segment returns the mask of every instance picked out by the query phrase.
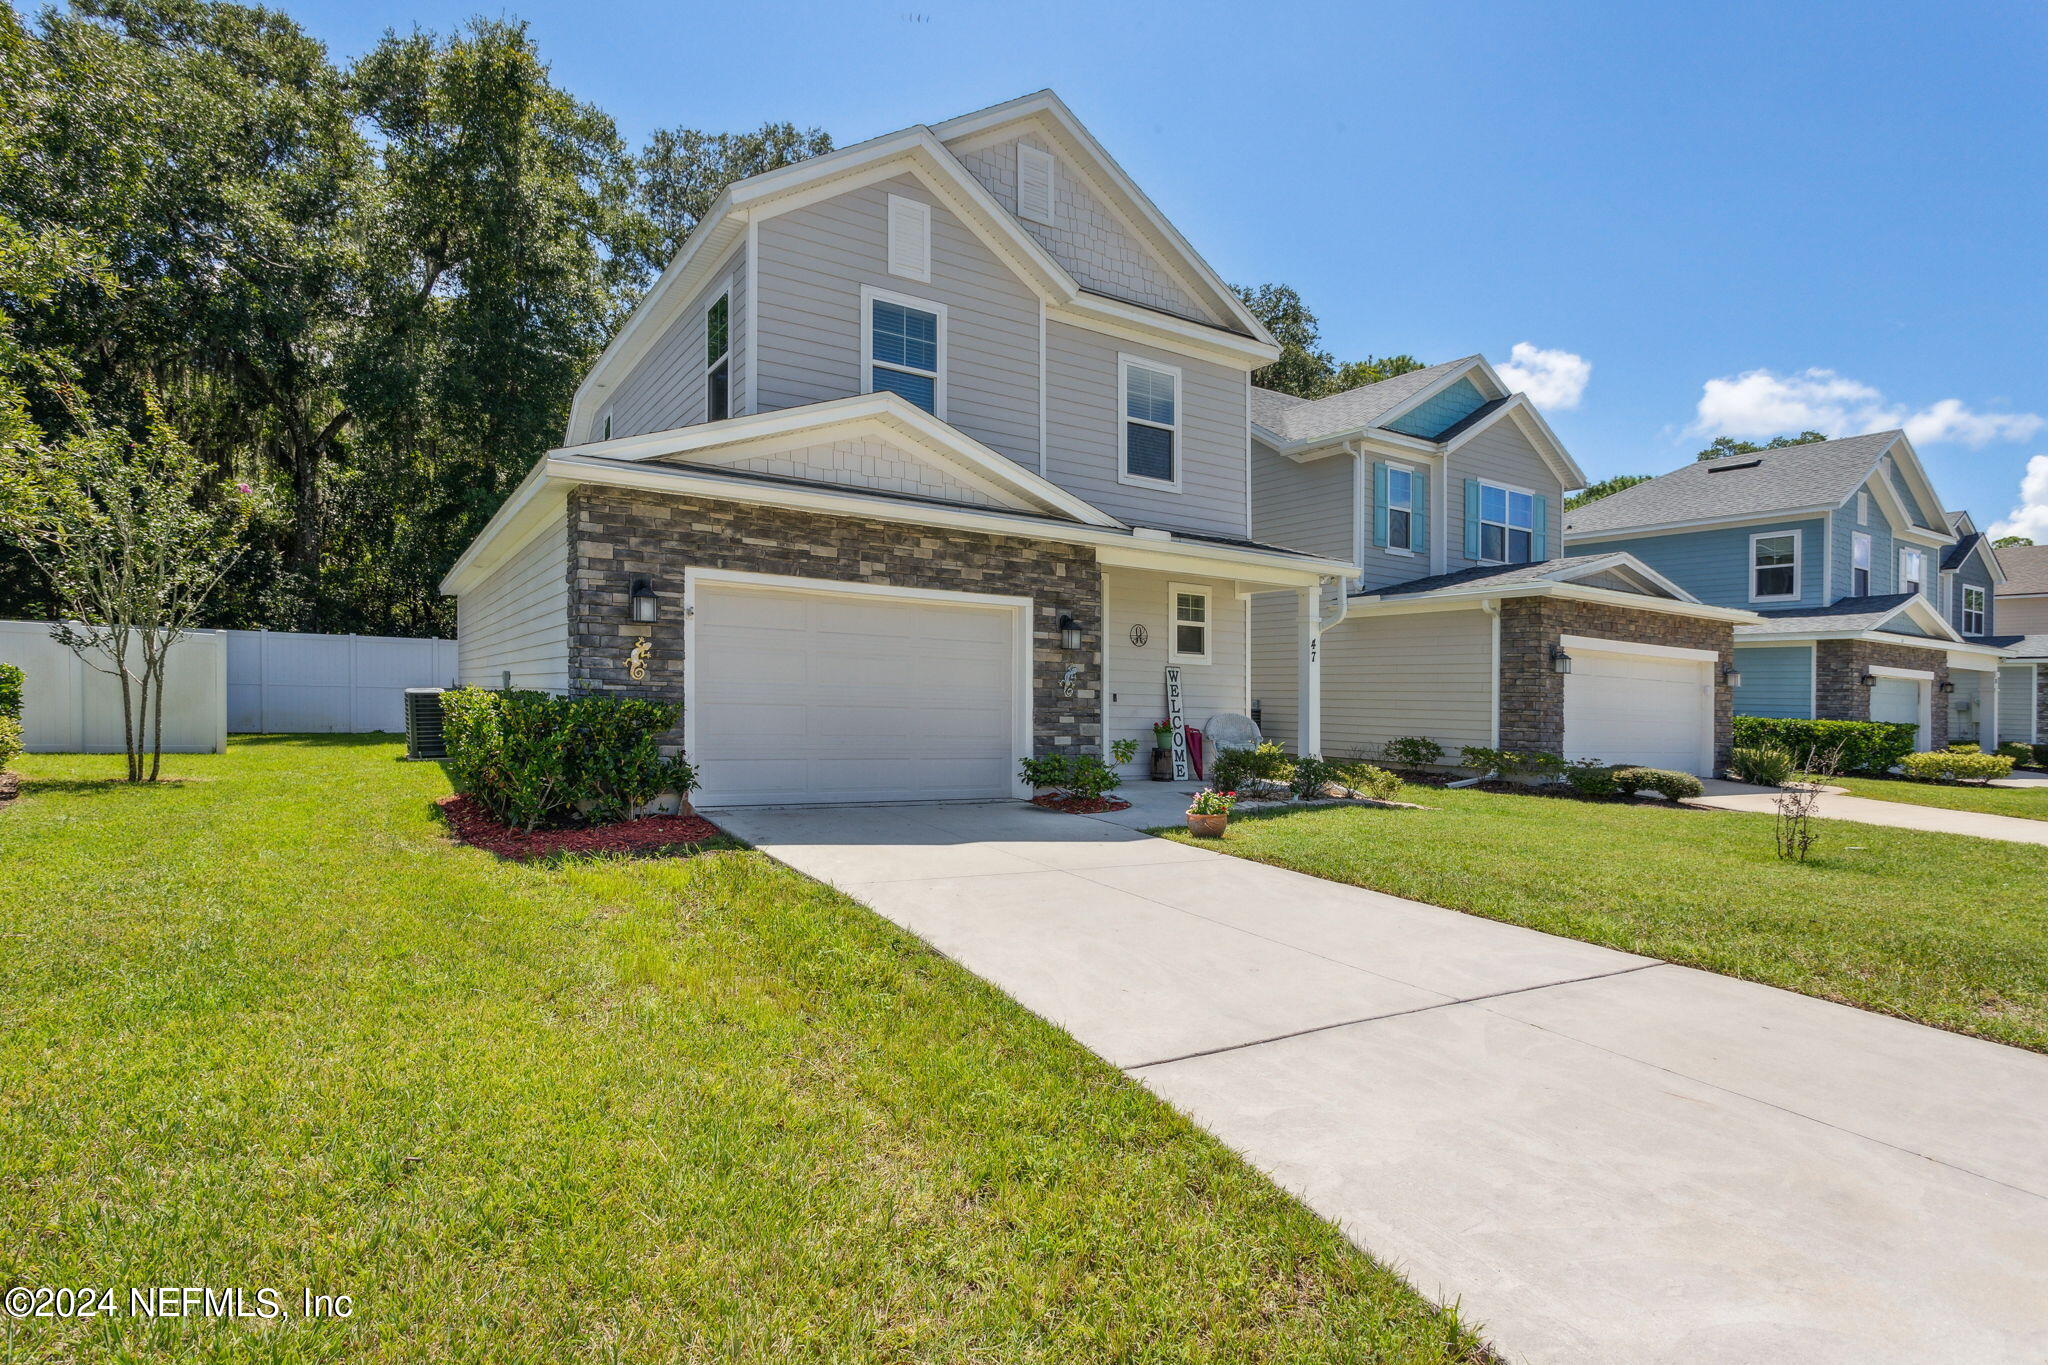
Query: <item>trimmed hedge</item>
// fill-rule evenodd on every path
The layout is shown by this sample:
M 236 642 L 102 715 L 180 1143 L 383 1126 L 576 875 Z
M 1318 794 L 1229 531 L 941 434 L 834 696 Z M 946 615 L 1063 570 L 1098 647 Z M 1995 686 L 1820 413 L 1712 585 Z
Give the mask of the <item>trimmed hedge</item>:
M 688 793 L 698 785 L 694 768 L 683 757 L 662 758 L 658 742 L 680 716 L 680 706 L 645 699 L 592 696 L 570 698 L 537 691 L 497 691 L 471 688 L 446 691 L 441 696 L 449 766 L 457 791 L 478 801 L 500 821 L 527 830 L 618 821 L 665 792 Z
M 4 773 L 11 764 L 23 751 L 23 733 L 21 723 L 12 716 L 0 714 L 0 773 Z
M 1901 769 L 1907 777 L 1920 781 L 1941 782 L 1985 781 L 2009 776 L 2014 766 L 2011 756 L 1982 753 L 1975 744 L 1966 750 L 1953 749 L 1945 751 L 1911 754 L 1901 760 Z
M 1750 748 L 1773 746 L 1785 749 L 1803 766 L 1814 755 L 1840 751 L 1839 769 L 1844 772 L 1887 772 L 1913 750 L 1918 727 L 1914 724 L 1864 721 L 1819 720 L 1738 716 L 1733 719 L 1732 742 L 1735 747 Z
M 25 675 L 21 668 L 12 664 L 0 663 L 0 716 L 19 720 L 21 715 Z

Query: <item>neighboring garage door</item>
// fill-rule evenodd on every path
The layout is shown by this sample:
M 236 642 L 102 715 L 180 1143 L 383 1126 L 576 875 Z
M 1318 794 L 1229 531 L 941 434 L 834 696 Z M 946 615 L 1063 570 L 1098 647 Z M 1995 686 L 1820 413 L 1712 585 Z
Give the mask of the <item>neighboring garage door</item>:
M 1870 707 L 1871 720 L 1877 721 L 1917 725 L 1921 723 L 1920 697 L 1922 684 L 1919 680 L 1883 676 L 1876 678 L 1871 690 Z
M 1714 681 L 1713 659 L 1602 651 L 1593 643 L 1566 639 L 1573 670 L 1564 678 L 1564 740 L 1567 758 L 1655 767 L 1712 776 Z
M 1019 725 L 1018 609 L 845 590 L 766 589 L 705 580 L 694 584 L 692 628 L 686 663 L 690 678 L 689 750 L 700 769 L 701 805 L 852 802 L 990 798 L 1014 795 Z

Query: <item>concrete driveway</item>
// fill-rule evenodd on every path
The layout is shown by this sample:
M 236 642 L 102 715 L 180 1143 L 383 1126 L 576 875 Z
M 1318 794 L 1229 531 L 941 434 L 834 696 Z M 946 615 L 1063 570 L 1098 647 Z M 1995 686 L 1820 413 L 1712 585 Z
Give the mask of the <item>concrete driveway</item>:
M 1000 987 L 1177 1106 L 1439 1301 L 1456 1300 L 1511 1360 L 1557 1362 L 2030 1363 L 2048 1361 L 2048 1057 L 1179 845 L 1111 823 L 1008 804 L 714 812 L 720 823 L 793 867 L 839 887 Z
M 1814 811 L 1817 818 L 1928 831 L 1960 834 L 2003 841 L 2048 845 L 2048 820 L 2043 820 L 1858 797 L 1839 787 L 1824 788 Z M 1686 800 L 1685 804 L 1710 808 L 1759 813 L 1774 813 L 1781 790 L 1710 778 L 1703 796 Z M 1993 785 L 2031 787 L 2039 784 L 2007 781 Z M 2042 809 L 2048 810 L 2048 789 L 2041 792 Z

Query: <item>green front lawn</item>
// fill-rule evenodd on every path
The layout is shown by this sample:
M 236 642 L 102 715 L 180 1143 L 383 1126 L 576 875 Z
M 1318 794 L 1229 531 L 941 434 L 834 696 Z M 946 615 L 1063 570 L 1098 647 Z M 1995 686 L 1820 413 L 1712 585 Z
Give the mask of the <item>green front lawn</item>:
M 1433 809 L 1406 811 L 1348 807 L 1233 818 L 1225 840 L 1200 842 L 1232 854 L 1534 928 L 1733 975 L 2048 1052 L 2048 848 L 1832 821 L 1817 822 L 1821 842 L 1807 864 L 1780 861 L 1773 851 L 1774 816 L 1649 805 L 1599 804 L 1543 797 L 1410 787 L 1403 796 Z
M 1829 785 L 1841 786 L 1857 796 L 1926 806 L 2044 820 L 2048 820 L 2048 785 L 2029 788 L 2005 788 L 1971 785 L 1950 785 L 1908 781 L 1904 779 L 1830 776 L 1824 780 Z
M 446 842 L 429 803 L 447 789 L 438 765 L 396 763 L 397 745 L 342 736 L 240 741 L 225 757 L 168 758 L 173 788 L 125 789 L 113 757 L 30 757 L 26 797 L 0 814 L 0 1282 L 119 1288 L 200 1285 L 353 1295 L 347 1322 L 31 1321 L 7 1326 L 7 1360 L 174 1359 L 309 1361 L 1473 1361 L 1474 1338 L 1226 1150 L 1062 1034 L 847 899 L 743 848 L 680 859 L 516 867 Z

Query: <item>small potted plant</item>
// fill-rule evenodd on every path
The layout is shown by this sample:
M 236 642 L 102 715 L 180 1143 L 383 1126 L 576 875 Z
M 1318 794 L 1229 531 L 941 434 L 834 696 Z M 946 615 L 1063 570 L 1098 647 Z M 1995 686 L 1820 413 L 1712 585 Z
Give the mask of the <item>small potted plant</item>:
M 1171 747 L 1172 729 L 1170 722 L 1163 720 L 1152 726 L 1155 750 L 1170 751 Z
M 1236 799 L 1236 792 L 1220 792 L 1209 788 L 1197 794 L 1187 811 L 1187 821 L 1190 832 L 1199 838 L 1220 838 L 1224 835 L 1231 809 Z

